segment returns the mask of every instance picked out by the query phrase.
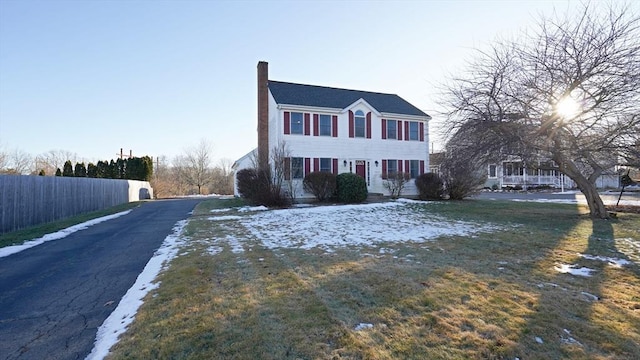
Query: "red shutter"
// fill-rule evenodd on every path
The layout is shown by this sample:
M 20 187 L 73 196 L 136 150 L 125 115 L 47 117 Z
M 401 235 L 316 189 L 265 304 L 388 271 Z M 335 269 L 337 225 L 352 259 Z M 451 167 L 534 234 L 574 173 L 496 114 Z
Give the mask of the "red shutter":
M 304 116 L 304 135 L 310 135 L 310 115 L 309 113 L 305 113 Z
M 290 134 L 290 113 L 288 112 L 284 112 L 284 134 Z
M 398 173 L 402 173 L 403 171 L 403 161 L 401 160 L 397 160 L 397 169 Z
M 314 171 L 317 172 L 319 171 L 320 161 L 320 159 L 318 158 L 314 158 Z
M 366 136 L 369 140 L 371 137 L 371 131 L 372 123 L 371 116 L 371 112 L 368 112 L 366 116 Z
M 382 119 L 381 124 L 382 122 L 382 139 L 386 139 L 387 137 L 386 127 L 387 125 L 387 121 L 386 119 Z
M 405 141 L 406 141 L 410 140 L 409 135 L 409 121 L 405 121 L 404 123 L 405 137 Z
M 403 138 L 402 134 L 403 132 L 402 123 L 404 122 L 400 121 L 397 121 L 397 138 L 398 140 L 402 140 Z
M 336 158 L 332 159 L 332 170 L 333 174 L 337 175 L 338 173 L 338 160 L 339 159 Z
M 338 137 L 338 119 L 337 115 L 333 115 L 332 118 L 332 137 Z
M 421 122 L 419 124 L 419 141 L 423 142 L 424 140 L 424 124 L 425 123 Z
M 352 138 L 354 137 L 354 114 L 350 109 L 349 111 L 349 137 Z
M 285 180 L 290 180 L 291 178 L 291 169 L 290 162 L 291 164 L 291 159 L 290 157 L 286 157 L 285 159 L 284 157 L 284 176 Z
M 304 175 L 306 178 L 306 175 L 310 173 L 311 167 L 311 159 L 309 158 L 304 158 L 304 167 L 305 165 L 304 172 L 305 170 Z
M 315 136 L 319 136 L 319 115 L 317 114 L 313 114 L 313 135 Z
M 405 160 L 405 171 L 406 173 L 410 173 L 411 169 L 410 168 L 410 162 L 409 160 Z
M 425 162 L 424 160 L 420 160 L 420 168 L 419 173 L 420 175 L 424 174 L 425 166 Z
M 382 177 L 385 178 L 387 177 L 387 160 L 382 159 Z

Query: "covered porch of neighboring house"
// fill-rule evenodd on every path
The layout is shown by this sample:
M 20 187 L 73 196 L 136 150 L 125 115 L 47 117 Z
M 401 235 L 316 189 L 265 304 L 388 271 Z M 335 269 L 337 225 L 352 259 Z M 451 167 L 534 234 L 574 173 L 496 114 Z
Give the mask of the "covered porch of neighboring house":
M 551 188 L 563 190 L 568 189 L 572 189 L 576 187 L 575 182 L 559 171 L 559 169 L 553 161 L 540 161 L 530 164 L 520 161 L 504 161 L 498 164 L 490 164 L 488 167 L 488 179 L 485 186 L 490 188 L 499 189 L 509 188 L 526 190 L 530 189 Z M 618 188 L 620 184 L 619 181 L 620 176 L 616 169 L 611 169 L 596 179 L 596 187 L 601 189 L 610 188 Z
M 507 188 L 520 189 L 525 190 L 535 188 L 545 188 L 570 189 L 575 187 L 574 182 L 559 171 L 558 167 L 551 161 L 538 161 L 532 164 L 528 164 L 521 161 L 504 161 L 498 164 L 490 164 L 488 167 L 488 179 L 485 187 L 500 189 Z

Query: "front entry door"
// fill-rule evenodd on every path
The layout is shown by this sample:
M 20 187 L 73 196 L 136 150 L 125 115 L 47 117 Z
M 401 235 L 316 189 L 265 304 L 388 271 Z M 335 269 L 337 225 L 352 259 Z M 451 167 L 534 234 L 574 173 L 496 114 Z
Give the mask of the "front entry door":
M 366 180 L 366 173 L 365 160 L 356 160 L 356 174 L 360 176 Z

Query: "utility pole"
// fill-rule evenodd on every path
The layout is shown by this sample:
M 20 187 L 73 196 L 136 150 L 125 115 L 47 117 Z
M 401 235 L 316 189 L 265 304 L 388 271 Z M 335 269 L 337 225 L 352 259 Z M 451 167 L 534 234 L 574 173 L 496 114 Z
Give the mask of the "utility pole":
M 121 147 L 119 155 L 117 152 L 116 155 L 117 157 L 118 155 L 120 159 L 123 159 L 125 156 L 123 152 L 123 147 L 122 149 Z M 130 150 L 130 152 L 128 156 L 128 158 L 132 158 L 133 156 L 132 154 L 132 150 Z

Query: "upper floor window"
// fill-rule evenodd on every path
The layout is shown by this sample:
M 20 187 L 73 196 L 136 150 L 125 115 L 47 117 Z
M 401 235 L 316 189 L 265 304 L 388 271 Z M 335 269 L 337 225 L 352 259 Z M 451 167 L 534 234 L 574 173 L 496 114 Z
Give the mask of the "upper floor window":
M 291 112 L 291 129 L 290 133 L 293 134 L 303 134 L 304 127 L 303 122 L 303 113 L 293 112 Z
M 409 122 L 409 140 L 416 140 L 416 141 L 420 140 L 419 131 L 419 123 L 417 122 Z
M 319 115 L 319 130 L 320 136 L 332 136 L 332 130 L 331 126 L 332 120 L 330 115 L 321 115 L 323 114 Z
M 397 121 L 395 120 L 386 120 L 386 138 L 389 139 L 397 139 Z
M 355 137 L 360 137 L 364 138 L 365 136 L 366 122 L 364 113 L 360 110 L 359 110 L 355 112 L 354 120 L 355 124 Z

